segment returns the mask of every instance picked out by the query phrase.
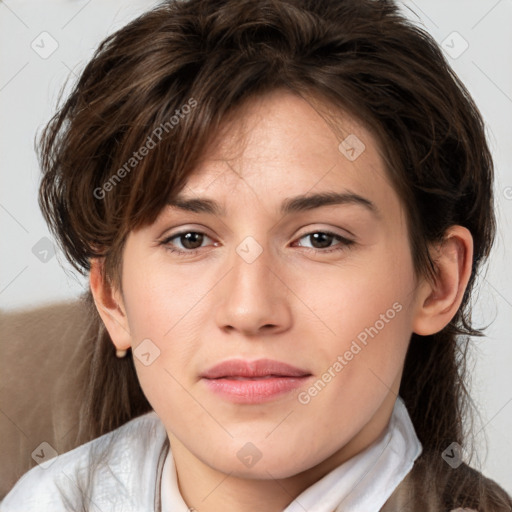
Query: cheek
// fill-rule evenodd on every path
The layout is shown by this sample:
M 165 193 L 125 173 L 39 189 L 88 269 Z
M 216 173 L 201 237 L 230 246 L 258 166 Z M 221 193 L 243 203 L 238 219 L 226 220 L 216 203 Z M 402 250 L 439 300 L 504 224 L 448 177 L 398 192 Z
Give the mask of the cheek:
M 197 355 L 200 351 L 201 331 L 206 324 L 205 311 L 210 305 L 205 298 L 210 287 L 205 279 L 191 278 L 190 273 L 170 272 L 171 268 L 163 262 L 148 262 L 144 265 L 137 266 L 132 264 L 136 257 L 125 261 L 123 285 L 126 309 L 132 342 L 132 354 L 141 386 L 152 405 L 158 413 L 158 403 L 167 403 L 171 398 L 176 404 L 184 398 L 182 385 L 188 388 L 194 381 Z
M 125 303 L 133 341 L 136 345 L 142 338 L 153 337 L 164 342 L 173 335 L 176 330 L 180 328 L 183 321 L 187 322 L 188 316 L 194 313 L 194 309 L 204 296 L 208 288 L 208 283 L 198 275 L 191 276 L 190 272 L 181 271 L 186 267 L 179 267 L 174 268 L 165 261 L 165 253 L 159 251 L 155 255 L 137 260 L 145 263 L 136 265 L 137 258 L 133 257 L 126 260 L 123 270 L 123 286 L 125 294 Z
M 402 366 L 410 338 L 412 321 L 410 304 L 414 285 L 414 275 L 410 255 L 405 244 L 400 250 L 390 245 L 371 257 L 347 260 L 347 264 L 336 269 L 326 268 L 324 276 L 317 276 L 316 282 L 323 283 L 321 287 L 312 288 L 309 280 L 297 292 L 308 299 L 310 308 L 317 313 L 318 353 L 321 357 L 322 367 L 316 367 L 322 373 L 330 368 L 330 372 L 336 375 L 334 387 L 341 391 L 345 386 L 351 390 L 368 388 L 368 393 L 391 386 Z M 343 393 L 345 401 L 348 395 Z M 331 378 L 326 374 L 325 379 Z
M 406 319 L 414 282 L 410 260 L 407 255 L 396 254 L 392 257 L 384 251 L 382 255 L 369 258 L 349 259 L 337 268 L 327 267 L 319 271 L 310 279 L 296 279 L 297 286 L 294 291 L 315 315 L 323 336 L 331 346 L 335 340 L 346 340 L 355 338 L 360 333 L 376 324 L 379 331 L 390 330 L 389 325 L 397 330 L 399 322 L 409 323 Z

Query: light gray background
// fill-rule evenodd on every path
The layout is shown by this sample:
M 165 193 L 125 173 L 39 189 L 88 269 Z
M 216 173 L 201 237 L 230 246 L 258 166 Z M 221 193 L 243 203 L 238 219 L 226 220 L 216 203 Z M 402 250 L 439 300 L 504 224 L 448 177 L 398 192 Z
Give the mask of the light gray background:
M 47 229 L 39 210 L 36 198 L 39 179 L 39 170 L 33 147 L 34 135 L 54 112 L 58 93 L 66 78 L 80 71 L 102 38 L 156 3 L 151 1 L 91 0 L 8 0 L 0 3 L 0 306 L 8 310 L 76 297 L 83 290 L 85 279 L 71 272 L 60 254 L 53 256 Z M 512 441 L 510 433 L 512 425 L 512 346 L 510 333 L 512 328 L 512 270 L 510 265 L 512 228 L 512 146 L 510 138 L 512 123 L 512 0 L 406 0 L 402 5 L 406 14 L 428 30 L 444 48 L 453 67 L 471 92 L 485 119 L 496 166 L 496 202 L 499 226 L 497 243 L 486 276 L 480 279 L 481 290 L 475 306 L 475 320 L 489 325 L 486 338 L 474 340 L 472 390 L 475 401 L 481 412 L 481 420 L 476 429 L 480 458 L 471 462 L 512 494 Z M 58 45 L 51 55 L 52 46 Z

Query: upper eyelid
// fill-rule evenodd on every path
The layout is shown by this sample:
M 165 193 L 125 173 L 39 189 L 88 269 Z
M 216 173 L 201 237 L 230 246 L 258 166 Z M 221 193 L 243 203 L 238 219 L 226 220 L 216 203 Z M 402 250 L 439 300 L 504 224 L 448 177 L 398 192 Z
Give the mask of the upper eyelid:
M 197 227 L 198 228 L 192 227 L 183 228 L 175 226 L 175 227 L 165 230 L 163 234 L 158 238 L 161 240 L 166 240 L 177 237 L 177 236 L 182 235 L 189 233 L 197 233 L 202 234 L 210 238 L 214 238 L 214 236 L 209 234 L 208 235 L 209 229 L 203 226 Z M 178 231 L 170 233 L 175 229 L 178 229 Z
M 342 230 L 347 234 L 338 233 L 335 228 L 320 228 L 318 229 L 310 229 L 302 234 L 298 234 L 296 238 L 301 238 L 310 234 L 321 232 L 322 233 L 327 233 L 347 239 L 357 238 L 351 232 L 346 229 Z M 342 228 L 336 228 L 341 229 Z

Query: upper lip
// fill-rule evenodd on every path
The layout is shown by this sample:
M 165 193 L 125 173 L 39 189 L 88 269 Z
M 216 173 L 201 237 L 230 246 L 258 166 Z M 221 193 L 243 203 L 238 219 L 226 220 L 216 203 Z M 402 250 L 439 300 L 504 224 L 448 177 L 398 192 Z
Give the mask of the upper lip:
M 296 377 L 301 377 L 311 375 L 308 371 L 304 370 L 282 362 L 266 359 L 261 359 L 253 361 L 248 361 L 241 359 L 232 359 L 220 363 L 212 367 L 201 375 L 202 378 L 213 379 L 225 377 L 263 377 L 267 376 Z

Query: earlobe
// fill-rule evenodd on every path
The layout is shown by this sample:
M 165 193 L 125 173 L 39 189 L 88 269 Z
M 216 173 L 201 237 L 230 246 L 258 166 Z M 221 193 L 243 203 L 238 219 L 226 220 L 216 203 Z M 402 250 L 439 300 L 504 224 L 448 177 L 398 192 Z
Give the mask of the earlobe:
M 95 258 L 91 260 L 91 265 L 89 277 L 90 288 L 99 314 L 103 321 L 115 346 L 119 350 L 127 350 L 131 345 L 131 338 L 126 313 L 122 299 L 121 293 L 112 286 L 104 276 L 104 260 L 101 258 Z
M 413 333 L 426 336 L 441 331 L 453 318 L 459 309 L 466 288 L 471 275 L 473 256 L 473 239 L 469 230 L 462 226 L 456 225 L 448 229 L 442 242 L 433 249 L 432 258 L 436 265 L 437 271 L 435 283 L 424 282 L 417 292 L 417 306 L 415 316 L 413 320 Z

